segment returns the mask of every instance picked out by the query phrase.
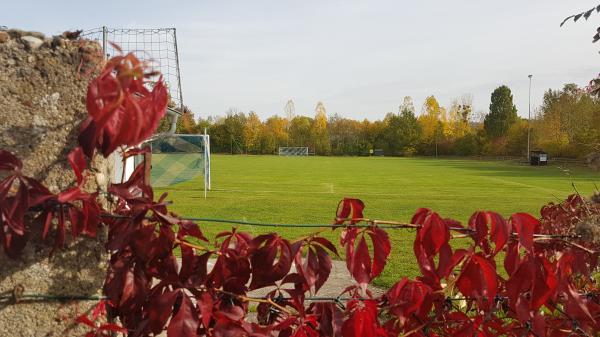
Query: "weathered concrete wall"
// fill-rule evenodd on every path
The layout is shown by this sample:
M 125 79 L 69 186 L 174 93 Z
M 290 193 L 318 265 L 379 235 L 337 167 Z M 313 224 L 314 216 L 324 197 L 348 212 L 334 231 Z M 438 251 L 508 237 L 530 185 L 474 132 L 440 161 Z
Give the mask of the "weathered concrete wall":
M 86 117 L 85 98 L 87 84 L 93 69 L 90 55 L 100 52 L 96 42 L 66 39 L 61 37 L 47 38 L 39 33 L 10 30 L 0 32 L 0 148 L 7 149 L 17 154 L 24 161 L 24 173 L 38 178 L 55 193 L 73 183 L 74 178 L 65 156 L 76 146 L 79 123 Z M 0 250 L 0 295 L 11 294 L 16 287 L 22 287 L 27 294 L 76 295 L 99 295 L 105 276 L 105 264 L 107 256 L 101 243 L 102 237 L 94 239 L 85 238 L 69 241 L 69 246 L 50 257 L 51 243 L 40 243 L 39 233 L 30 233 L 34 238 L 28 245 L 21 259 L 11 261 Z M 28 302 L 0 304 L 0 336 L 82 336 L 81 327 L 73 327 L 73 318 L 89 309 L 95 302 L 81 301 L 68 303 L 52 302 Z M 97 183 L 91 182 L 90 189 L 106 189 L 107 177 L 113 177 L 110 161 L 97 159 L 93 164 Z

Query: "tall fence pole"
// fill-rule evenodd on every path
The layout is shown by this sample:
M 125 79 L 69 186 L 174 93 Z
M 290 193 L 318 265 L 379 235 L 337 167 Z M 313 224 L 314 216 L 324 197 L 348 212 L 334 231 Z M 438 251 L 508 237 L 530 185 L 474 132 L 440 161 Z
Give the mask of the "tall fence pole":
M 528 74 L 529 80 L 529 88 L 528 113 L 528 120 L 527 124 L 528 128 L 527 137 L 527 160 L 531 162 L 530 151 L 530 143 L 531 123 L 531 86 L 532 76 L 534 76 L 530 74 L 529 76 Z
M 180 102 L 181 106 L 180 107 L 180 112 L 183 113 L 183 108 L 184 104 L 181 84 L 181 76 L 179 59 L 178 52 L 178 46 L 176 33 L 176 29 L 174 28 L 173 27 L 174 47 L 175 55 L 175 59 L 177 70 L 177 74 L 178 74 L 177 78 L 179 90 Z
M 103 57 L 106 59 L 108 59 L 107 50 L 107 34 L 108 36 L 107 28 L 108 27 L 104 26 L 102 28 L 102 43 Z

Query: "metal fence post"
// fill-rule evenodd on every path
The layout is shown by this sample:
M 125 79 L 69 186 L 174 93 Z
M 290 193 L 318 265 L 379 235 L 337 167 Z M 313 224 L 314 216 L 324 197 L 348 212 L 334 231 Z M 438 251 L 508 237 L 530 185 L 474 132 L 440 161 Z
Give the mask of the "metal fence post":
M 102 44 L 103 56 L 106 60 L 108 58 L 107 51 L 107 28 L 108 27 L 104 26 L 102 28 Z

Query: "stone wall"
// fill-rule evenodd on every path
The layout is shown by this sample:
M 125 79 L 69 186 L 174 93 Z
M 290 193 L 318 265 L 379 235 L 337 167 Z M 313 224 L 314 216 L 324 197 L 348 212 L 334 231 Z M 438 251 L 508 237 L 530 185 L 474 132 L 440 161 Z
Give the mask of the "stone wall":
M 0 30 L 0 148 L 7 149 L 18 155 L 24 161 L 24 173 L 38 178 L 55 193 L 75 182 L 66 156 L 76 146 L 79 123 L 86 117 L 85 98 L 87 83 L 96 70 L 102 55 L 99 45 L 94 42 L 81 40 L 71 34 L 47 38 L 41 33 L 16 30 Z M 39 233 L 31 233 L 32 239 L 19 260 L 10 260 L 0 250 L 0 295 L 12 294 L 15 289 L 21 288 L 27 294 L 74 295 L 99 295 L 105 276 L 106 253 L 101 242 L 104 233 L 97 239 L 82 238 L 75 240 L 69 239 L 68 247 L 50 256 L 51 244 L 40 242 Z M 0 304 L 0 336 L 82 336 L 82 327 L 73 326 L 73 318 L 89 309 L 96 303 L 91 301 L 69 302 L 23 301 L 18 303 Z M 95 158 L 91 171 L 96 179 L 88 187 L 93 190 L 106 188 L 108 177 L 112 177 L 112 162 Z

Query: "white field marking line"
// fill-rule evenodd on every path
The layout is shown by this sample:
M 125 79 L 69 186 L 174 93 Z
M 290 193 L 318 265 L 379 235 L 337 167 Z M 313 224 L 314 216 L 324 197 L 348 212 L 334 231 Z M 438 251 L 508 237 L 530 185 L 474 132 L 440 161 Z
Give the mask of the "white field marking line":
M 547 192 L 560 193 L 564 193 L 564 191 L 548 188 L 532 185 L 513 181 L 505 179 L 491 177 L 481 176 L 481 178 L 482 178 L 498 182 L 520 186 L 531 188 L 538 190 L 543 190 Z
M 233 189 L 213 189 L 212 192 L 224 192 L 247 193 L 282 194 L 332 194 L 332 192 L 326 191 L 304 191 L 282 190 L 255 190 Z M 411 192 L 401 193 L 383 193 L 346 191 L 337 193 L 343 195 L 368 196 L 382 196 L 399 197 L 416 196 L 416 194 Z M 439 193 L 440 199 L 445 199 L 449 197 L 463 197 L 468 196 L 469 198 L 474 197 L 484 198 L 487 197 L 494 197 L 494 194 L 481 194 L 477 195 L 465 191 L 464 193 L 452 194 L 445 193 L 443 192 Z M 428 198 L 433 199 L 430 195 Z M 557 191 L 561 193 L 563 191 Z
M 327 193 L 332 194 L 336 193 L 334 191 L 334 184 L 332 183 L 322 183 L 324 186 L 325 184 L 325 186 L 328 191 Z

